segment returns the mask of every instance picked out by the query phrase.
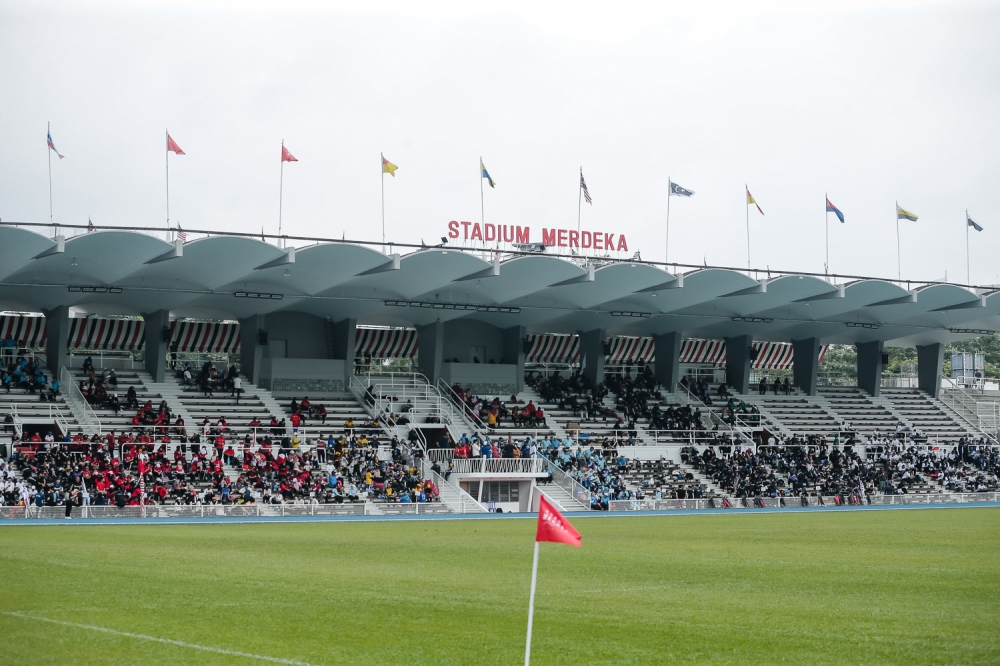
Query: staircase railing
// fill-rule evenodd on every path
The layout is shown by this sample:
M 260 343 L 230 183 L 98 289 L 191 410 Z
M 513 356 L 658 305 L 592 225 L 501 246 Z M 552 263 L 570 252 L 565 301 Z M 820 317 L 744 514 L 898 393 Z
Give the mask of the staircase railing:
M 478 434 L 481 435 L 486 431 L 486 425 L 481 418 L 475 416 L 472 411 L 464 401 L 463 402 L 452 387 L 445 382 L 443 378 L 439 378 L 437 385 L 438 392 L 455 408 L 469 427 Z
M 556 465 L 555 462 L 537 453 L 534 455 L 543 461 L 543 470 L 549 472 L 552 476 L 552 483 L 566 492 L 570 497 L 584 508 L 590 510 L 590 492 L 574 479 Z
M 1000 425 L 1000 408 L 997 403 L 988 401 L 984 402 L 977 401 L 975 397 L 956 385 L 956 387 L 941 391 L 940 398 L 941 402 L 949 407 L 954 413 L 958 417 L 968 425 L 978 430 L 995 444 L 1000 443 L 997 436 Z M 976 423 L 964 413 L 969 412 L 975 415 Z M 989 405 L 985 410 L 980 408 Z
M 420 467 L 423 478 L 431 480 L 439 490 L 441 501 L 459 513 L 487 513 L 486 509 L 468 493 L 456 486 L 434 471 L 426 459 L 420 459 Z
M 82 432 L 89 435 L 101 434 L 101 421 L 84 397 L 71 374 L 65 366 L 60 371 L 61 387 L 67 404 L 74 415 Z

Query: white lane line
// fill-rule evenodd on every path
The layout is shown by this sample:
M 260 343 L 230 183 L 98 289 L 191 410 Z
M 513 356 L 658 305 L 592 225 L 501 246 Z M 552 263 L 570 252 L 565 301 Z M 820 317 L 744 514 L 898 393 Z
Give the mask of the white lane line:
M 292 666 L 313 666 L 305 662 L 236 651 L 194 644 L 176 640 L 162 638 L 146 635 L 120 631 L 96 626 L 50 619 L 25 613 L 0 611 L 0 614 L 17 617 L 27 620 L 41 621 L 64 626 L 101 632 L 131 638 L 157 642 L 185 648 L 200 650 L 230 656 L 247 658 Z

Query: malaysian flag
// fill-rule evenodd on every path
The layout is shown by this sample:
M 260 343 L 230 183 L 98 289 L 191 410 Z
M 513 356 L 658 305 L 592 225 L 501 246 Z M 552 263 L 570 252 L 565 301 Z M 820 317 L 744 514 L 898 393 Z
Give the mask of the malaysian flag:
M 55 152 L 60 159 L 64 159 L 63 155 L 59 153 L 55 146 L 52 138 L 50 128 L 47 132 L 47 142 L 48 148 Z
M 592 205 L 592 199 L 586 184 L 584 177 L 582 173 L 582 169 L 581 167 L 580 176 L 580 187 L 585 200 L 588 204 Z
M 88 233 L 96 232 L 97 230 L 96 226 L 94 225 L 93 224 L 90 218 L 88 218 L 87 234 Z
M 185 231 L 184 232 L 178 223 L 177 232 L 177 238 L 183 242 L 186 242 L 187 238 L 187 235 Z

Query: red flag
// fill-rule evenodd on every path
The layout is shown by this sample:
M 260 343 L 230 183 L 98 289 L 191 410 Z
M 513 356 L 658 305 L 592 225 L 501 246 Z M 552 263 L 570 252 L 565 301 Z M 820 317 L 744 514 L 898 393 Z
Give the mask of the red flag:
M 298 161 L 296 157 L 295 158 L 282 143 L 281 160 L 283 162 L 294 162 Z
M 167 133 L 167 151 L 171 151 L 179 155 L 184 155 L 185 153 L 171 137 Z
M 581 536 L 556 508 L 551 505 L 544 495 L 539 495 L 539 513 L 536 537 L 536 542 L 551 542 L 564 543 L 578 548 L 581 544 Z

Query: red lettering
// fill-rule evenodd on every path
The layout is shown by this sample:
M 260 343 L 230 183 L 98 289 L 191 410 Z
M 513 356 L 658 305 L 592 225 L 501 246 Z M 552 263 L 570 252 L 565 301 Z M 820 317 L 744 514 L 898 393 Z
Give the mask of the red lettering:
M 569 234 L 569 247 L 579 247 L 579 232 L 570 229 Z
M 597 250 L 604 249 L 602 244 L 603 240 L 603 235 L 599 232 L 595 232 L 593 235 L 593 248 Z
M 624 235 L 620 235 L 617 250 L 620 251 L 628 251 L 628 247 Z
M 556 229 L 550 230 L 543 227 L 542 234 L 542 244 L 546 246 L 554 246 L 557 244 L 556 237 Z
M 485 239 L 487 241 L 492 241 L 497 240 L 496 225 L 489 223 L 484 223 Z
M 525 244 L 530 243 L 530 227 L 523 227 L 517 226 L 516 229 L 515 239 L 517 243 L 521 243 Z
M 503 233 L 502 240 L 507 243 L 512 243 L 514 240 L 514 230 L 513 226 L 509 225 L 503 225 L 502 227 Z
M 479 223 L 474 223 L 473 226 L 471 237 L 472 240 L 483 240 L 482 230 Z
M 557 232 L 558 243 L 557 243 L 559 247 L 566 247 L 567 243 L 567 230 L 563 229 L 559 229 Z
M 462 221 L 461 224 L 463 225 L 464 235 L 464 239 L 467 240 L 469 239 L 469 226 L 473 223 L 466 221 Z
M 580 248 L 590 248 L 592 243 L 592 236 L 591 232 L 587 231 L 582 231 L 581 234 Z
M 458 221 L 452 221 L 448 223 L 449 230 L 448 237 L 454 239 L 458 238 Z
M 605 249 L 610 250 L 615 250 L 615 245 L 613 235 L 614 234 L 604 233 L 604 245 Z

